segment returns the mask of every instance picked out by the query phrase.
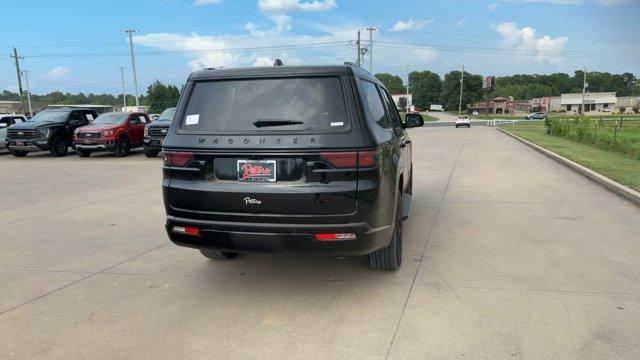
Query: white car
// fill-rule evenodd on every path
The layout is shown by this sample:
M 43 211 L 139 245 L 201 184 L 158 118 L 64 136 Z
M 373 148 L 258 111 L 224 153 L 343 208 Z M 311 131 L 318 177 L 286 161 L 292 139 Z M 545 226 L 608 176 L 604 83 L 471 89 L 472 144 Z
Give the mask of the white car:
M 6 149 L 7 128 L 12 125 L 16 123 L 20 123 L 28 121 L 25 117 L 21 115 L 11 114 L 0 114 L 0 150 Z
M 470 128 L 470 117 L 467 115 L 458 115 L 456 119 L 455 127 L 457 128 L 461 126 L 465 126 L 469 128 Z

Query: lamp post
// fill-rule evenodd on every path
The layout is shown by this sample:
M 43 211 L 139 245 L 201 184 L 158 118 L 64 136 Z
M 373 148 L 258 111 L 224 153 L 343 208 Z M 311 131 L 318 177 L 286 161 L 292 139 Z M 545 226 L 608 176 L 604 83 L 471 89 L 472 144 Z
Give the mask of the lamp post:
M 407 64 L 407 75 L 406 94 L 406 113 L 409 113 L 410 108 L 409 93 L 409 77 L 411 64 Z

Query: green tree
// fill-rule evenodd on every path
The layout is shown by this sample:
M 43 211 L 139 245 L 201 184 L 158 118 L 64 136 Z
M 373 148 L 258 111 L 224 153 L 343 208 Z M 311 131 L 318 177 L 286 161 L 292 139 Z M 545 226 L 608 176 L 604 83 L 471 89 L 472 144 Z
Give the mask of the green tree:
M 460 96 L 460 85 L 461 71 L 452 71 L 444 76 L 442 87 L 442 91 L 440 97 L 440 101 L 445 110 L 453 111 L 458 109 L 458 105 Z M 479 75 L 473 75 L 465 71 L 464 76 L 464 85 L 462 101 L 462 110 L 466 109 L 468 104 L 473 104 L 474 102 L 482 100 L 483 96 L 482 83 L 482 77 Z
M 401 78 L 399 76 L 388 73 L 379 73 L 374 76 L 383 83 L 390 93 L 394 94 L 403 93 L 406 89 Z
M 442 81 L 439 75 L 430 71 L 414 71 L 409 74 L 409 83 L 410 89 L 413 99 L 413 104 L 423 109 L 428 109 L 433 104 L 439 104 L 440 95 L 442 90 Z
M 157 80 L 149 86 L 147 91 L 147 95 L 145 98 L 145 103 L 149 108 L 148 113 L 161 113 L 165 108 L 176 106 L 180 96 L 180 92 L 176 86 L 172 85 L 165 85 L 158 80 Z

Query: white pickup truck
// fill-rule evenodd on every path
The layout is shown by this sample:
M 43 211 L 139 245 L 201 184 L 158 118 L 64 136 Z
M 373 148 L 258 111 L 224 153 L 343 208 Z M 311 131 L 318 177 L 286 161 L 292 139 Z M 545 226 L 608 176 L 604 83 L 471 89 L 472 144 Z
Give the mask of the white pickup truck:
M 6 144 L 7 128 L 12 125 L 16 123 L 21 123 L 27 121 L 26 117 L 21 115 L 11 114 L 0 114 L 0 150 L 6 150 Z

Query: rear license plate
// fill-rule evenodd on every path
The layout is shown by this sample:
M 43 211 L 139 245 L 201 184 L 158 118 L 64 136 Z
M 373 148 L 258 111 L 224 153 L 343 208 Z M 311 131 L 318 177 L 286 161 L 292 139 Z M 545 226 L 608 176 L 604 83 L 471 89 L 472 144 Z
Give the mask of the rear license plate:
M 276 182 L 276 160 L 238 160 L 237 165 L 238 181 L 245 182 Z

